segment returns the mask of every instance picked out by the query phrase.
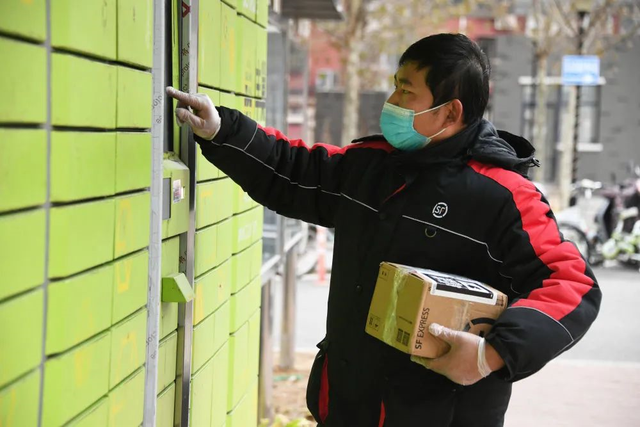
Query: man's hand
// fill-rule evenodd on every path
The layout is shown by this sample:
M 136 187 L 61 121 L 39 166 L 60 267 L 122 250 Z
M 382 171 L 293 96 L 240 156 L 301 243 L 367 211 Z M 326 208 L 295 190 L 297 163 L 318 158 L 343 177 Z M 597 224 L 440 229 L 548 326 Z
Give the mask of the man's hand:
M 190 126 L 195 134 L 206 140 L 212 140 L 220 129 L 221 123 L 221 119 L 218 112 L 210 98 L 205 94 L 188 94 L 169 86 L 166 89 L 167 94 L 178 101 L 177 107 L 175 113 L 178 124 L 181 126 L 186 123 Z M 191 108 L 193 112 L 189 110 Z
M 504 362 L 491 346 L 483 342 L 483 338 L 466 332 L 456 331 L 437 324 L 431 324 L 429 328 L 430 333 L 448 343 L 452 347 L 446 354 L 434 359 L 419 358 L 418 362 L 437 373 L 445 376 L 454 382 L 466 386 L 472 385 L 488 375 L 493 371 L 497 370 L 504 366 Z M 481 348 L 481 346 L 485 347 L 485 351 Z

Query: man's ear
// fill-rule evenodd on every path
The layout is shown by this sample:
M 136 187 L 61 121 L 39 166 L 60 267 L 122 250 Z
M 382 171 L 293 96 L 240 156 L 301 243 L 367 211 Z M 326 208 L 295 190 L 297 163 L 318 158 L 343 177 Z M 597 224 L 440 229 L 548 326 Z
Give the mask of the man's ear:
M 463 117 L 463 106 L 459 99 L 454 99 L 445 107 L 447 110 L 447 115 L 444 123 L 444 127 L 448 127 L 460 124 L 461 126 L 464 120 Z

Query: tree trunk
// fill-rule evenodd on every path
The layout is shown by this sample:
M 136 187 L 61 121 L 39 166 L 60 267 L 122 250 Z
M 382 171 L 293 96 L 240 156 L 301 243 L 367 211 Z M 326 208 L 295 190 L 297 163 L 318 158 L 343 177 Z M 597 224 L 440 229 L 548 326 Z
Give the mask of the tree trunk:
M 568 108 L 562 118 L 562 138 L 561 147 L 560 166 L 559 170 L 560 174 L 559 180 L 560 198 L 560 207 L 553 207 L 558 211 L 567 207 L 571 194 L 572 175 L 573 165 L 573 137 L 575 121 L 575 117 L 574 113 L 576 104 L 575 93 L 576 87 L 571 87 L 568 99 Z
M 535 87 L 535 104 L 533 130 L 533 144 L 536 150 L 536 157 L 541 161 L 541 168 L 536 171 L 534 178 L 541 182 L 547 182 L 547 178 L 546 174 L 553 157 L 549 155 L 547 147 L 547 104 L 548 88 L 545 83 L 545 79 L 547 75 L 547 69 L 548 59 L 546 55 L 540 55 L 537 59 L 536 75 L 537 83 Z
M 365 21 L 365 15 L 364 0 L 353 0 L 349 2 L 348 27 L 346 46 L 345 83 L 345 90 L 342 133 L 341 138 L 341 145 L 346 146 L 350 144 L 352 140 L 358 136 L 359 87 L 360 83 L 359 72 L 359 64 L 363 41 Z

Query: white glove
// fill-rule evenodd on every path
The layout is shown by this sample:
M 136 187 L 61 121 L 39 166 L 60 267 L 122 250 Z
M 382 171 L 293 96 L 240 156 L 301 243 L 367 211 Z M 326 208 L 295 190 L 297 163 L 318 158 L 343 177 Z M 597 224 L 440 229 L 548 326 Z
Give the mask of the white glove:
M 473 384 L 489 375 L 492 371 L 487 361 L 485 349 L 486 345 L 484 338 L 465 332 L 453 330 L 434 323 L 429 326 L 429 332 L 434 336 L 439 338 L 450 345 L 450 350 L 440 357 L 433 359 L 412 356 L 411 360 L 422 365 L 435 372 L 447 377 L 454 382 L 466 386 Z
M 170 86 L 166 88 L 167 94 L 178 101 L 177 107 L 175 112 L 177 123 L 181 126 L 187 123 L 192 129 L 194 134 L 206 140 L 212 140 L 218 132 L 221 126 L 221 118 L 211 99 L 205 94 L 188 94 Z

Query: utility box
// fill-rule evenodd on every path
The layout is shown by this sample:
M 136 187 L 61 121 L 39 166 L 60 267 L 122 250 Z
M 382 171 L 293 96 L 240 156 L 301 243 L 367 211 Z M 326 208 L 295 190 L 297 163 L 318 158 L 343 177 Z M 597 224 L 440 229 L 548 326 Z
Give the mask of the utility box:
M 189 209 L 188 202 L 190 189 L 189 182 L 189 170 L 186 165 L 179 160 L 174 154 L 168 154 L 163 162 L 163 212 L 162 237 L 163 239 L 183 233 L 188 230 L 189 222 Z

